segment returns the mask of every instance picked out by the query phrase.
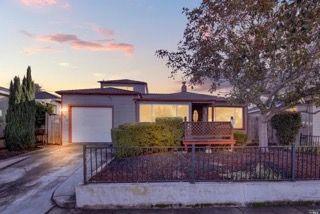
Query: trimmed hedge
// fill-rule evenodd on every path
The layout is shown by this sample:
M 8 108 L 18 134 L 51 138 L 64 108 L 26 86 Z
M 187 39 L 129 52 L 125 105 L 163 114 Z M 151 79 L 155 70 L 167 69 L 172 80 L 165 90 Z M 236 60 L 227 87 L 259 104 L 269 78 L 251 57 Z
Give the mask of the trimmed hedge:
M 235 131 L 233 135 L 234 135 L 234 139 L 236 140 L 236 144 L 239 145 L 245 145 L 247 142 L 247 134 L 243 133 L 239 131 Z
M 288 145 L 293 143 L 296 136 L 297 135 L 302 124 L 301 120 L 301 116 L 300 113 L 294 112 L 283 112 L 272 117 L 271 122 L 272 127 L 276 130 L 276 135 L 281 145 Z
M 147 122 L 127 124 L 121 125 L 117 128 L 112 129 L 112 138 L 113 144 L 117 150 L 117 156 L 122 157 L 138 155 L 142 152 L 141 149 L 133 148 L 131 147 L 139 147 L 168 146 L 166 147 L 175 146 L 180 146 L 183 135 L 183 120 L 180 118 L 157 118 L 155 122 Z M 131 149 L 124 149 L 129 148 Z
M 168 139 L 169 141 L 169 146 L 180 146 L 184 134 L 183 119 L 179 117 L 164 117 L 160 118 L 156 118 L 156 119 L 155 123 L 163 126 L 167 129 L 166 132 L 170 134 L 167 134 L 167 136 L 172 138 Z

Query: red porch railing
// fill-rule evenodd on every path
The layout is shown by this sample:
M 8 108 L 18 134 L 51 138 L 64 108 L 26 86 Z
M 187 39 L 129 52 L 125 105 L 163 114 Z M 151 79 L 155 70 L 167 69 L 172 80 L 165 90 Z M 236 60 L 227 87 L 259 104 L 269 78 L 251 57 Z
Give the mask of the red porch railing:
M 233 130 L 232 126 L 230 122 L 185 122 L 184 125 L 185 139 L 202 138 L 229 138 L 232 136 Z

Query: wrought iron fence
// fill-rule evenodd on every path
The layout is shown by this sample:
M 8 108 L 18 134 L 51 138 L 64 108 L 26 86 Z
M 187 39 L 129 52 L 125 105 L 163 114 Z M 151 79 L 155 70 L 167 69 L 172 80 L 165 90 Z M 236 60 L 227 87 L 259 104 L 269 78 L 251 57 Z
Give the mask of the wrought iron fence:
M 306 135 L 300 134 L 300 146 L 320 146 L 320 136 Z
M 232 151 L 225 147 L 199 147 L 193 146 L 187 150 L 183 147 L 118 147 L 95 145 L 84 145 L 84 183 L 121 183 L 154 182 L 169 182 L 184 181 L 193 183 L 203 181 L 277 181 L 300 180 L 315 180 L 320 179 L 320 147 L 294 146 L 250 147 L 235 147 Z

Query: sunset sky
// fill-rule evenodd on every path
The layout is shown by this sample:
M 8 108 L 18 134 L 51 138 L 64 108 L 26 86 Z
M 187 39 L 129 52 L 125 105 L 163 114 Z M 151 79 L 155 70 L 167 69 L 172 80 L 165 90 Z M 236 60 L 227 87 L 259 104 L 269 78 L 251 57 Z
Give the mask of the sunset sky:
M 170 92 L 179 90 L 181 77 L 175 80 L 169 79 L 170 71 L 164 66 L 164 62 L 155 56 L 155 50 L 160 49 L 175 50 L 178 42 L 182 37 L 186 22 L 185 16 L 181 13 L 183 7 L 194 8 L 200 4 L 200 0 L 54 0 L 0 0 L 0 24 L 1 28 L 0 35 L 0 86 L 8 87 L 10 80 L 16 75 L 23 76 L 28 65 L 31 66 L 34 80 L 47 90 L 52 91 L 63 89 L 85 88 L 98 87 L 97 80 L 126 78 L 147 81 L 151 92 Z

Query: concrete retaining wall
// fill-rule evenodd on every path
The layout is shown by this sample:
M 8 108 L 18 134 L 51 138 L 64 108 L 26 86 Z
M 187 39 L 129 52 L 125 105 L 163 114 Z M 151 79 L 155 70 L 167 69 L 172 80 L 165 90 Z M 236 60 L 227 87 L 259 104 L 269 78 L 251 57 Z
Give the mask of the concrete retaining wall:
M 148 207 L 183 206 L 210 205 L 214 205 L 231 204 L 244 206 L 249 203 L 270 202 L 284 202 L 307 201 L 320 201 L 320 181 L 302 181 L 300 182 L 262 182 L 240 183 L 200 183 L 192 184 L 183 182 L 169 183 L 154 183 L 132 184 L 97 184 L 81 185 L 76 188 L 76 203 L 78 208 L 90 208 L 97 209 L 122 207 L 120 208 Z

